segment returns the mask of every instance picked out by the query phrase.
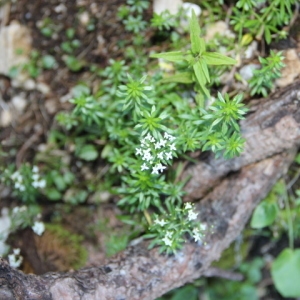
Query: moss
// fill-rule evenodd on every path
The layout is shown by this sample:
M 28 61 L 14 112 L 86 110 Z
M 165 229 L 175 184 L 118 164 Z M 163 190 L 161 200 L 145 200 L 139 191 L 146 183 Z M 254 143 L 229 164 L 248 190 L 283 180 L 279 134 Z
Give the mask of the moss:
M 71 269 L 78 269 L 84 265 L 87 259 L 88 254 L 86 249 L 82 245 L 83 237 L 79 235 L 72 233 L 64 228 L 58 224 L 46 224 L 46 229 L 44 233 L 41 237 L 36 237 L 36 241 L 37 249 L 39 249 L 39 254 L 43 262 L 48 266 L 49 270 L 57 271 L 68 271 Z

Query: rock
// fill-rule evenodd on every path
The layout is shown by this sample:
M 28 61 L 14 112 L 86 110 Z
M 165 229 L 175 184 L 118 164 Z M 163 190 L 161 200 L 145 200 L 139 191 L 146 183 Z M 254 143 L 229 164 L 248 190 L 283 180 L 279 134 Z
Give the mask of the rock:
M 8 26 L 4 27 L 0 29 L 0 73 L 8 76 L 10 69 L 14 66 L 18 65 L 23 64 L 29 61 L 29 55 L 31 51 L 31 46 L 32 40 L 31 35 L 29 30 L 26 26 L 20 25 L 18 22 L 14 21 Z
M 79 20 L 81 24 L 85 27 L 89 24 L 90 20 L 90 17 L 88 12 L 86 11 L 85 11 L 79 15 Z
M 167 10 L 172 14 L 177 14 L 183 3 L 182 0 L 154 0 L 153 5 L 153 11 L 158 14 L 160 14 L 166 10 Z
M 258 43 L 257 41 L 253 41 L 247 48 L 245 52 L 244 51 L 244 56 L 246 59 L 250 59 L 254 57 L 255 52 L 257 51 Z
M 289 49 L 285 51 L 283 51 L 283 55 L 285 56 L 284 62 L 285 66 L 282 70 L 281 75 L 282 73 L 282 77 L 276 80 L 276 85 L 279 87 L 284 87 L 294 82 L 295 78 L 300 75 L 300 60 L 298 55 L 296 49 Z
M 205 37 L 205 40 L 208 41 L 214 38 L 215 35 L 218 34 L 222 36 L 230 37 L 233 38 L 235 37 L 234 33 L 230 30 L 226 22 L 222 21 L 218 21 L 208 26 Z
M 31 78 L 27 79 L 23 84 L 24 85 L 22 85 L 24 89 L 28 90 L 32 90 L 36 88 L 36 82 Z
M 12 113 L 9 109 L 5 109 L 1 111 L 0 118 L 0 126 L 2 127 L 6 127 L 10 125 L 12 121 L 13 117 L 12 119 Z
M 45 95 L 50 93 L 50 89 L 49 85 L 46 84 L 42 82 L 38 82 L 36 85 L 36 89 L 42 93 L 42 94 L 46 94 Z
M 260 65 L 256 64 L 250 64 L 243 66 L 240 70 L 239 72 L 242 78 L 246 81 L 250 80 L 253 76 L 254 74 L 254 70 L 256 70 L 260 68 Z
M 11 99 L 12 103 L 17 111 L 22 112 L 23 112 L 27 104 L 27 102 L 25 98 L 21 95 L 16 95 Z
M 199 17 L 202 11 L 199 5 L 187 2 L 184 2 L 182 6 L 184 10 L 185 11 L 187 16 L 190 17 L 192 16 L 192 11 L 194 10 L 196 16 Z

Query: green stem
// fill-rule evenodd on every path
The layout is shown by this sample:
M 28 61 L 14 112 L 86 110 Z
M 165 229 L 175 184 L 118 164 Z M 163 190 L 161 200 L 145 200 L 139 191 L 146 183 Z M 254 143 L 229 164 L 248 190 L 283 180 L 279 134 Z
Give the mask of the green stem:
M 284 200 L 287 213 L 288 231 L 289 241 L 289 245 L 290 249 L 294 250 L 294 232 L 292 218 L 291 208 L 290 207 L 289 200 L 287 192 L 287 190 L 285 187 L 285 191 L 283 196 L 283 200 Z

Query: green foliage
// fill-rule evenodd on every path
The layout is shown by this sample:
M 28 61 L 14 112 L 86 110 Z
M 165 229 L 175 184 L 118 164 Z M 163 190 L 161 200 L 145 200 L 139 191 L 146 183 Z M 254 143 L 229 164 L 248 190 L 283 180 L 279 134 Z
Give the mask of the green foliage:
M 294 0 L 282 1 L 284 0 L 267 1 L 239 0 L 233 10 L 233 14 L 231 18 L 231 23 L 236 31 L 239 32 L 239 41 L 242 42 L 242 32 L 245 30 L 254 37 L 260 41 L 263 35 L 269 45 L 274 38 L 286 37 L 286 32 L 281 30 L 282 27 L 289 24 L 293 14 L 292 8 L 296 1 Z
M 300 288 L 299 284 L 300 274 L 300 249 L 295 250 L 289 249 L 284 249 L 280 254 L 273 262 L 271 270 L 272 277 L 274 281 L 276 287 L 279 292 L 285 297 L 295 297 L 295 298 L 300 296 Z
M 191 49 L 185 52 L 177 51 L 151 55 L 151 57 L 160 58 L 174 62 L 183 61 L 187 62 L 189 67 L 189 71 L 191 75 L 184 73 L 184 75 L 181 74 L 183 82 L 186 82 L 193 78 L 193 80 L 199 84 L 201 90 L 207 97 L 211 97 L 206 86 L 210 81 L 210 78 L 208 68 L 209 65 L 231 65 L 236 63 L 235 60 L 219 53 L 213 52 L 207 52 L 205 43 L 203 38 L 200 38 L 200 27 L 197 19 L 193 11 L 192 17 L 190 21 L 190 27 Z M 176 82 L 180 82 L 180 78 L 176 73 Z
M 154 13 L 153 16 L 151 20 L 151 26 L 155 28 L 158 28 L 160 31 L 165 30 L 169 30 L 177 25 L 178 25 L 176 20 L 174 16 L 168 11 L 165 11 L 160 14 Z
M 18 197 L 22 202 L 27 203 L 34 203 L 40 194 L 40 191 L 46 187 L 46 180 L 41 178 L 38 167 L 36 166 L 31 167 L 29 164 L 22 164 L 18 170 L 15 170 L 14 166 L 11 165 L 3 171 L 0 177 L 1 181 L 7 185 L 12 187 L 14 195 Z
M 284 58 L 281 52 L 277 52 L 271 51 L 270 56 L 266 58 L 258 57 L 261 64 L 261 69 L 257 70 L 254 70 L 254 76 L 250 79 L 249 84 L 250 89 L 251 87 L 251 95 L 258 94 L 262 94 L 265 98 L 273 88 L 275 79 L 281 78 L 281 69 L 285 66 L 282 61 Z

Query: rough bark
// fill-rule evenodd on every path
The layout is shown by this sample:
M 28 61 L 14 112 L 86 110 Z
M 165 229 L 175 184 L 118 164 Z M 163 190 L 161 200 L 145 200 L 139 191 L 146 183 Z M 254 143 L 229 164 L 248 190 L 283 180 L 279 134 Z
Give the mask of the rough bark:
M 49 273 L 41 276 L 27 275 L 11 268 L 4 260 L 0 260 L 0 299 L 18 299 L 27 300 L 43 299 L 64 300 L 68 299 L 109 300 L 123 300 L 154 299 L 168 291 L 200 277 L 211 274 L 209 267 L 211 263 L 219 258 L 222 252 L 241 232 L 257 203 L 264 198 L 278 178 L 284 174 L 292 161 L 297 148 L 300 142 L 300 112 L 299 108 L 300 84 L 294 84 L 278 95 L 272 97 L 257 107 L 252 112 L 242 124 L 243 134 L 247 140 L 246 151 L 241 157 L 228 161 L 220 159 L 215 161 L 211 156 L 205 161 L 189 168 L 185 174 L 193 176 L 187 188 L 191 199 L 203 199 L 196 205 L 201 220 L 206 222 L 214 230 L 206 236 L 206 245 L 201 245 L 188 241 L 182 251 L 173 256 L 159 255 L 157 249 L 147 250 L 148 243 L 144 241 L 127 249 L 113 259 L 100 266 L 62 274 L 56 273 Z

